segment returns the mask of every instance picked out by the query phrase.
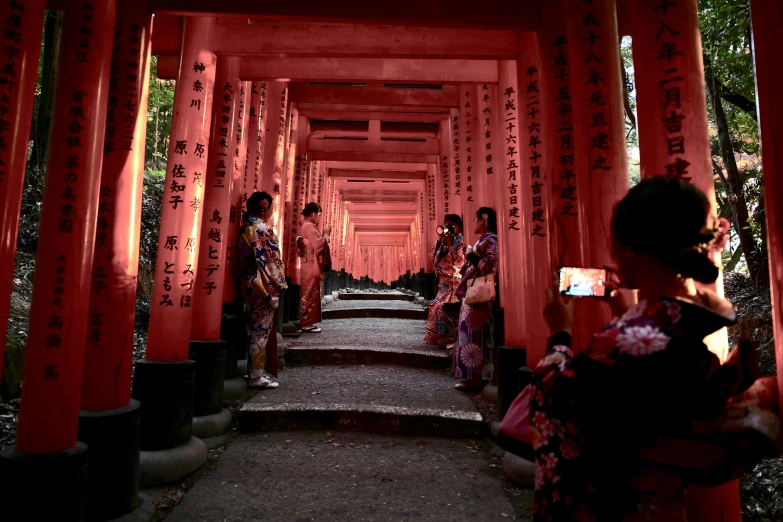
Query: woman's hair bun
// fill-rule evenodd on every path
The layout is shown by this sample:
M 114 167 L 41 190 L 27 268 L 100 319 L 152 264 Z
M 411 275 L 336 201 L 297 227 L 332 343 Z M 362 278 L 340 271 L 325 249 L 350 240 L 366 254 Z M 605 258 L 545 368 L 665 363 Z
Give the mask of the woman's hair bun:
M 719 275 L 719 269 L 708 256 L 708 255 L 699 248 L 695 247 L 682 251 L 671 260 L 671 266 L 678 271 L 681 276 L 688 278 L 692 278 L 697 281 L 708 284 L 715 282 Z

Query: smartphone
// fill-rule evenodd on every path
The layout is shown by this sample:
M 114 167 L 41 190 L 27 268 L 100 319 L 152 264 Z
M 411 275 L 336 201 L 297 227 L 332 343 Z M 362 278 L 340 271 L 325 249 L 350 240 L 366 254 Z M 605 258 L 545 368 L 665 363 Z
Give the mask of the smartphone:
M 607 279 L 607 272 L 605 269 L 589 268 L 566 267 L 559 268 L 559 289 L 561 294 L 566 296 L 587 297 L 602 297 L 606 295 L 606 288 L 605 283 Z

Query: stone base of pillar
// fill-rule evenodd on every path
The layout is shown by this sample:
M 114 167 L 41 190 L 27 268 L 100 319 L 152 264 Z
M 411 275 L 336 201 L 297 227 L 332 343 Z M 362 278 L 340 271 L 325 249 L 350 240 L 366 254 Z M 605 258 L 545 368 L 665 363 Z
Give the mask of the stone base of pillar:
M 231 428 L 232 420 L 232 416 L 229 410 L 224 408 L 219 413 L 201 416 L 195 416 L 193 419 L 193 426 L 192 435 L 204 441 L 207 445 L 208 449 L 212 449 L 213 444 L 221 445 L 221 439 L 225 439 L 225 435 Z
M 239 376 L 224 381 L 224 388 L 223 397 L 224 405 L 234 403 L 242 400 L 248 394 L 247 382 L 244 378 Z
M 520 381 L 520 369 L 526 366 L 527 361 L 525 348 L 521 347 L 515 347 L 499 346 L 496 370 L 498 377 L 497 400 L 497 410 L 499 419 L 503 418 L 510 405 L 527 383 L 523 385 Z
M 482 391 L 482 395 L 483 399 L 489 402 L 493 403 L 497 403 L 498 397 L 498 387 L 492 384 L 489 384 L 484 387 Z
M 139 506 L 139 482 L 138 478 L 139 468 L 141 404 L 132 398 L 128 405 L 121 408 L 105 411 L 80 411 L 78 439 L 89 446 L 90 460 L 88 471 L 90 498 L 89 499 L 88 519 L 98 521 L 117 518 L 132 512 Z
M 3 520 L 62 520 L 83 521 L 87 520 L 88 499 L 88 446 L 82 442 L 78 442 L 74 447 L 62 452 L 43 454 L 23 454 L 16 452 L 13 446 L 6 447 L 0 453 L 0 503 L 3 507 Z
M 171 362 L 163 362 L 140 359 L 136 364 L 132 392 L 132 397 L 143 404 L 143 413 L 141 421 L 141 448 L 144 452 L 167 450 L 189 444 L 191 438 L 196 372 L 196 362 L 191 360 Z
M 531 462 L 521 458 L 507 451 L 503 457 L 502 462 L 504 474 L 513 482 L 530 487 L 534 486 L 535 465 Z
M 152 521 L 156 514 L 156 507 L 151 496 L 144 493 L 139 493 L 139 506 L 132 512 L 119 517 L 107 520 L 106 522 L 148 522 Z
M 245 358 L 246 329 L 245 328 L 244 317 L 240 314 L 223 314 L 221 322 L 221 339 L 227 342 L 226 347 L 226 357 L 225 378 L 230 379 L 237 376 L 236 369 L 235 361 Z M 224 309 L 228 306 L 224 304 Z
M 227 341 L 191 341 L 189 357 L 196 363 L 195 386 L 193 409 L 193 415 L 198 417 L 219 414 L 223 408 L 223 396 L 226 367 L 226 353 Z
M 204 441 L 192 436 L 186 444 L 167 449 L 152 451 L 142 451 L 140 455 L 139 477 L 140 487 L 154 487 L 176 482 L 187 475 L 195 471 L 207 461 L 207 447 Z
M 297 331 L 298 329 L 297 324 L 293 322 L 287 322 L 282 325 L 282 332 L 283 337 L 298 337 L 301 335 Z

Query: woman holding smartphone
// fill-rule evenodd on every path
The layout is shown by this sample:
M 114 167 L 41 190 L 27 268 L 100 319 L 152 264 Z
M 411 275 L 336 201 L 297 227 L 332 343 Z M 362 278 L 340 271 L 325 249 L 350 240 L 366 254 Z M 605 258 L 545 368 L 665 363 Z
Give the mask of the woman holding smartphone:
M 549 293 L 544 315 L 552 333 L 548 353 L 535 369 L 532 383 L 518 399 L 520 410 L 529 413 L 529 429 L 522 432 L 535 460 L 535 520 L 685 521 L 686 491 L 691 484 L 714 486 L 733 479 L 752 468 L 762 457 L 779 455 L 781 426 L 777 413 L 777 386 L 774 378 L 759 379 L 754 347 L 742 342 L 722 365 L 704 344 L 704 337 L 733 323 L 737 317 L 731 304 L 713 292 L 697 289 L 694 282 L 713 283 L 720 273 L 710 256 L 725 246 L 728 223 L 713 216 L 708 198 L 694 186 L 681 181 L 655 177 L 641 181 L 616 207 L 612 223 L 613 253 L 625 286 L 639 290 L 639 301 L 593 337 L 576 356 L 572 350 L 573 303 L 565 304 L 555 285 Z
M 492 380 L 494 372 L 493 350 L 494 346 L 494 327 L 493 302 L 466 304 L 463 298 L 459 316 L 455 361 L 455 377 L 462 381 L 454 387 L 465 392 L 480 392 L 486 383 Z M 464 298 L 467 293 L 467 286 L 479 276 L 497 272 L 497 218 L 494 210 L 487 207 L 480 207 L 473 219 L 474 232 L 480 237 L 466 257 L 466 262 L 462 269 L 462 280 L 457 290 L 457 297 Z
M 452 297 L 456 298 L 456 288 L 461 278 L 460 271 L 464 264 L 466 247 L 462 234 L 462 220 L 458 215 L 450 214 L 445 216 L 444 220 L 446 228 L 434 247 L 433 253 L 434 269 L 439 282 L 437 295 L 435 299 L 430 305 L 424 343 L 428 344 L 451 348 L 456 339 L 455 313 L 444 310 L 444 304 Z

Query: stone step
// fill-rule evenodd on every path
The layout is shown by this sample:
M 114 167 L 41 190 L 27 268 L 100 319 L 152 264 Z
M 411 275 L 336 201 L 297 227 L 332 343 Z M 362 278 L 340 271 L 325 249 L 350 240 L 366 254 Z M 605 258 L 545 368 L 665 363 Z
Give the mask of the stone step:
M 486 427 L 470 397 L 454 389 L 455 381 L 447 373 L 393 366 L 308 366 L 289 368 L 279 374 L 280 388 L 260 391 L 239 410 L 239 429 L 244 432 L 319 429 L 395 434 L 457 437 L 476 437 L 486 434 Z
M 196 520 L 274 520 L 283 522 L 306 521 L 392 521 L 493 522 L 507 520 L 531 520 L 532 492 L 524 491 L 516 495 L 525 495 L 525 504 L 505 492 L 501 478 L 500 463 L 479 446 L 468 441 L 426 437 L 418 438 L 350 433 L 328 433 L 308 432 L 241 435 L 219 455 L 217 468 L 197 481 L 166 518 L 166 522 L 190 522 Z
M 343 300 L 347 301 L 352 300 L 369 300 L 392 301 L 413 301 L 416 296 L 400 293 L 349 293 L 339 293 L 338 296 L 339 300 Z
M 432 369 L 443 369 L 448 367 L 450 362 L 449 354 L 441 348 L 424 345 L 411 347 L 389 346 L 326 345 L 301 344 L 290 347 L 286 353 L 286 362 L 293 365 L 336 365 L 355 364 L 378 365 L 396 365 L 419 368 Z
M 391 319 L 413 319 L 426 320 L 429 312 L 423 308 L 415 309 L 387 308 L 375 307 L 370 308 L 350 308 L 334 309 L 328 308 L 322 311 L 322 316 L 323 320 L 340 319 L 360 318 Z

